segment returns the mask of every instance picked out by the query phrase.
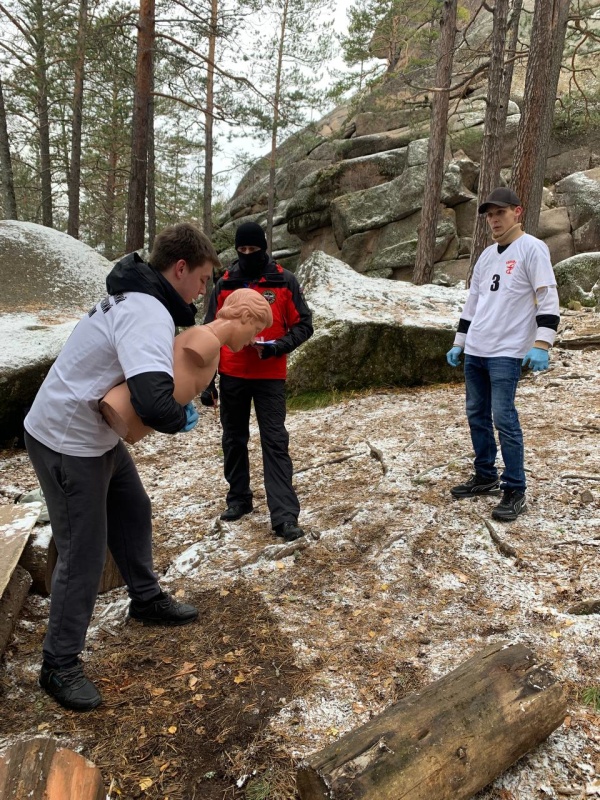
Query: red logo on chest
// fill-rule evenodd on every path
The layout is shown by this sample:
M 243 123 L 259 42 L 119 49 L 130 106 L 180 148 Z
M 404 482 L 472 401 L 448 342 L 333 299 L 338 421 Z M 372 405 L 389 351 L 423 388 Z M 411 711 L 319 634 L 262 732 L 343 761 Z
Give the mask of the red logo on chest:
M 517 266 L 517 262 L 514 260 L 508 260 L 506 263 L 506 274 L 510 275 L 515 267 Z

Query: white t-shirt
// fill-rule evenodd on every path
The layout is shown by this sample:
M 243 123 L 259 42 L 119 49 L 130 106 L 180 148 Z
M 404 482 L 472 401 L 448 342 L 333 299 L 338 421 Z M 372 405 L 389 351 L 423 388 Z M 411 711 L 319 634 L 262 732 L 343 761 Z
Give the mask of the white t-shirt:
M 529 234 L 524 234 L 509 245 L 502 253 L 498 253 L 498 245 L 494 244 L 485 249 L 475 265 L 468 299 L 460 317 L 471 321 L 465 340 L 464 350 L 466 354 L 483 357 L 507 357 L 523 358 L 536 340 L 537 325 L 536 316 L 540 311 L 536 304 L 536 292 L 543 287 L 556 287 L 556 282 L 547 245 Z
M 144 372 L 159 371 L 173 376 L 173 346 L 175 327 L 172 317 L 160 301 L 150 295 L 137 292 L 127 292 L 104 298 L 76 326 L 45 379 L 23 424 L 29 434 L 51 449 L 66 455 L 94 457 L 102 455 L 117 444 L 119 437 L 105 422 L 98 409 L 99 402 L 110 389 L 127 379 Z

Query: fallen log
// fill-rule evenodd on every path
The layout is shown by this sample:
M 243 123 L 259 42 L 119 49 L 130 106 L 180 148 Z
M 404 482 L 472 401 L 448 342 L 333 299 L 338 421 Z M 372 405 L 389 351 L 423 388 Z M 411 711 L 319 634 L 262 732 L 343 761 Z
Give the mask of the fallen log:
M 23 741 L 19 741 L 9 747 L 0 757 L 0 797 L 4 800 L 103 800 L 106 796 L 101 774 L 94 764 L 78 754 L 65 748 L 58 747 L 52 739 L 45 737 L 36 737 Z
M 297 775 L 297 789 L 301 800 L 459 800 L 470 798 L 520 758 L 547 738 L 564 720 L 566 713 L 566 691 L 523 644 L 494 643 L 418 694 L 406 697 L 367 723 L 301 763 Z
M 13 631 L 20 612 L 24 604 L 32 582 L 31 577 L 28 572 L 21 567 L 17 565 L 14 570 L 8 584 L 4 590 L 0 598 L 0 656 L 4 653 Z

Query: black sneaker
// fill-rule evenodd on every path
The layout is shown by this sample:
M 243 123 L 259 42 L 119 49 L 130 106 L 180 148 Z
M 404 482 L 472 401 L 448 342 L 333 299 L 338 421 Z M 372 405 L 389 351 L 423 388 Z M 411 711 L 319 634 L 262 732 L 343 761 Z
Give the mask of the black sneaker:
M 62 706 L 68 709 L 78 711 L 89 711 L 100 705 L 102 698 L 96 687 L 84 674 L 82 662 L 77 660 L 76 664 L 65 667 L 53 668 L 43 661 L 39 681 L 39 685 Z
M 465 482 L 450 489 L 451 493 L 454 497 L 459 499 L 473 497 L 483 495 L 496 495 L 500 494 L 500 485 L 498 479 L 491 480 L 488 478 L 483 478 L 475 473 Z
M 281 537 L 287 541 L 293 541 L 304 536 L 304 531 L 299 527 L 295 521 L 287 521 L 275 526 L 274 531 L 276 536 Z
M 502 499 L 498 505 L 492 511 L 492 518 L 502 521 L 512 521 L 525 510 L 526 506 L 525 494 L 516 490 L 510 490 L 508 489 L 504 491 Z
M 175 626 L 187 624 L 195 620 L 198 616 L 198 610 L 192 605 L 175 601 L 168 593 L 161 592 L 157 597 L 145 602 L 132 600 L 129 609 L 129 618 L 140 621 L 145 625 Z
M 254 507 L 241 504 L 233 504 L 227 506 L 226 510 L 220 515 L 220 519 L 226 521 L 234 521 L 239 519 L 245 515 L 251 513 Z

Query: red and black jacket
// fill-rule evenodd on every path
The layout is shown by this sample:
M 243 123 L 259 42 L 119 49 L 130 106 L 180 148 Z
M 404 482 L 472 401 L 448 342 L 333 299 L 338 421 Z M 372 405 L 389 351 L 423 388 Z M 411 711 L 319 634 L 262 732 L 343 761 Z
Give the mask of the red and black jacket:
M 213 321 L 228 295 L 239 288 L 250 288 L 259 292 L 269 301 L 273 315 L 273 325 L 260 333 L 263 340 L 277 340 L 277 356 L 264 360 L 259 358 L 257 350 L 251 346 L 244 347 L 240 352 L 234 353 L 225 346 L 221 348 L 219 373 L 234 377 L 254 379 L 285 379 L 287 372 L 287 355 L 313 335 L 312 314 L 305 301 L 298 282 L 294 274 L 270 259 L 260 278 L 250 281 L 242 273 L 236 260 L 216 283 L 211 295 L 204 323 Z

